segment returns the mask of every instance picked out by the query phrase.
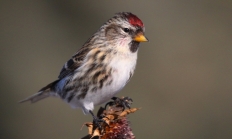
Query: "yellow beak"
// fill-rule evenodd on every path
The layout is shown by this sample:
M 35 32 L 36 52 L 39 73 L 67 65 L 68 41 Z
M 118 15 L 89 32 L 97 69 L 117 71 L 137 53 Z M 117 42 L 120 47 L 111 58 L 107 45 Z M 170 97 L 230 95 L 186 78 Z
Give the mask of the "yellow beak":
M 140 33 L 136 35 L 133 40 L 137 42 L 145 42 L 150 41 L 142 34 Z

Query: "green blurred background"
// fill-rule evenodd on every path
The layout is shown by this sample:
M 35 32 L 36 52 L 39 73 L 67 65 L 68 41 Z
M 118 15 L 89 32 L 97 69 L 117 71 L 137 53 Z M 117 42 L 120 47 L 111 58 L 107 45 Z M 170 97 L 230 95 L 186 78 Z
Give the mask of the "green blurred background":
M 134 101 L 133 107 L 142 107 L 142 109 L 129 117 L 133 131 L 138 139 L 148 138 L 161 139 L 232 139 L 232 133 L 232 16 L 232 0 L 215 1 L 209 0 L 162 0 L 146 1 L 141 0 L 113 1 L 102 0 L 92 1 L 41 0 L 27 1 L 8 1 L 0 0 L 0 82 L 1 86 L 0 109 L 1 107 L 0 134 L 0 139 L 77 139 L 87 134 L 87 128 L 80 130 L 83 123 L 92 120 L 90 115 L 84 116 L 81 110 L 74 110 L 59 99 L 50 98 L 32 105 L 28 103 L 18 105 L 18 101 L 36 92 L 46 84 L 56 79 L 62 66 L 102 24 L 117 12 L 130 11 L 142 19 L 146 27 L 146 35 L 149 39 L 150 43 L 143 43 L 140 48 L 137 68 L 134 76 L 130 82 L 117 96 L 131 96 Z

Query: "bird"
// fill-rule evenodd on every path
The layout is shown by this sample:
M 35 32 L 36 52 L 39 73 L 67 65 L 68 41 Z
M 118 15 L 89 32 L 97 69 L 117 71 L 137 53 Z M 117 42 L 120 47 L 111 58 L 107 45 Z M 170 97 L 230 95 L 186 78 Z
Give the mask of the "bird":
M 106 102 L 117 94 L 120 90 L 124 88 L 131 78 L 133 76 L 137 61 L 138 50 L 141 42 L 147 42 L 148 40 L 145 36 L 145 27 L 142 21 L 135 15 L 130 12 L 121 12 L 116 14 L 102 25 L 84 44 L 64 65 L 61 70 L 58 79 L 45 86 L 33 95 L 19 102 L 21 103 L 29 101 L 33 103 L 48 97 L 57 97 L 69 104 L 73 108 L 81 108 L 84 114 L 93 113 L 94 106 L 102 104 Z

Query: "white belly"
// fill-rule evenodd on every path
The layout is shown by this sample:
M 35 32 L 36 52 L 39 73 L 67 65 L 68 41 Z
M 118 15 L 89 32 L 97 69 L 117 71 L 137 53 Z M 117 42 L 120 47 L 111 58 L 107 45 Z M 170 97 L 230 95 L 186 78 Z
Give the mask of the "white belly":
M 123 56 L 113 58 L 111 62 L 110 63 L 111 68 L 112 66 L 112 71 L 111 75 L 108 79 L 108 80 L 112 79 L 112 83 L 108 85 L 104 85 L 101 89 L 99 89 L 95 92 L 88 92 L 85 97 L 84 99 L 76 99 L 76 98 L 71 101 L 70 104 L 73 107 L 80 107 L 82 108 L 84 113 L 86 113 L 90 110 L 93 110 L 94 106 L 94 105 L 98 105 L 106 102 L 111 98 L 114 96 L 125 86 L 129 79 L 131 75 L 132 74 L 133 74 L 136 64 L 137 56 L 137 52 L 136 54 L 135 52 L 134 57 L 121 57 Z

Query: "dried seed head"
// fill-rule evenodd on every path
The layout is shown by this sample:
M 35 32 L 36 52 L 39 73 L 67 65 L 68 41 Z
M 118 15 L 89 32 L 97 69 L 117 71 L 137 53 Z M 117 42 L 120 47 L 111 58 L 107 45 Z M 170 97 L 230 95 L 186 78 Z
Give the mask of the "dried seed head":
M 101 137 L 101 139 L 135 139 L 135 137 L 133 133 L 131 128 L 130 127 L 129 123 L 126 117 L 122 117 L 121 119 L 117 119 L 111 122 L 110 122 L 109 126 L 106 126 L 105 128 L 105 132 Z
M 108 110 L 102 111 L 102 108 L 100 108 L 98 113 L 101 115 L 104 115 L 104 118 L 101 118 L 106 122 L 101 123 L 101 127 L 103 127 L 100 129 L 93 124 L 95 123 L 87 123 L 85 124 L 88 128 L 90 136 L 88 137 L 91 138 L 99 137 L 99 139 L 135 139 L 135 137 L 133 133 L 128 120 L 127 119 L 127 115 L 134 112 L 138 110 L 138 108 L 135 108 L 127 109 L 123 111 L 117 107 L 112 106 L 107 109 Z M 93 128 L 96 127 L 95 129 Z

